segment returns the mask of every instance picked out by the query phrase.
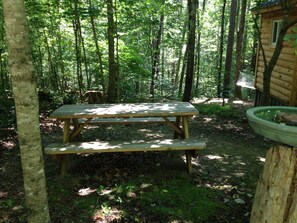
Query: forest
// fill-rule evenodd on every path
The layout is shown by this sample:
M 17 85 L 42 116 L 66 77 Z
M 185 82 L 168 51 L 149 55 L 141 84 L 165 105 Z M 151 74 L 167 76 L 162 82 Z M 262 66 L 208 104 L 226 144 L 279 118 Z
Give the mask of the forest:
M 255 68 L 256 52 L 258 36 L 255 26 L 257 15 L 251 16 L 251 8 L 256 6 L 257 1 L 229 1 L 225 0 L 203 1 L 161 0 L 154 0 L 132 1 L 127 0 L 111 1 L 80 0 L 70 1 L 50 0 L 26 0 L 25 4 L 30 30 L 30 41 L 32 48 L 39 92 L 45 97 L 52 97 L 65 103 L 82 102 L 86 92 L 94 90 L 102 92 L 103 100 L 109 102 L 129 102 L 153 100 L 158 100 L 162 98 L 174 99 L 183 98 L 187 100 L 196 97 L 242 97 L 249 98 L 253 96 L 253 91 L 241 88 L 237 83 L 240 74 L 251 79 Z M 11 90 L 11 83 L 8 67 L 8 56 L 3 15 L 0 19 L 0 62 L 0 90 L 2 94 Z M 191 17 L 188 13 L 192 6 Z
M 0 212 L 0 222 L 85 222 L 189 222 L 206 223 L 231 222 L 238 223 L 281 222 L 296 222 L 296 149 L 291 144 L 274 146 L 276 142 L 255 134 L 248 126 L 250 119 L 246 112 L 253 104 L 254 98 L 260 101 L 260 105 L 276 104 L 293 106 L 297 103 L 296 68 L 296 0 L 212 0 L 108 0 L 104 1 L 92 0 L 0 0 L 0 179 Z M 263 177 L 257 178 L 264 165 Z M 183 163 L 187 165 L 188 173 L 184 171 Z M 181 149 L 185 154 L 176 153 Z M 147 124 L 157 124 L 152 127 Z

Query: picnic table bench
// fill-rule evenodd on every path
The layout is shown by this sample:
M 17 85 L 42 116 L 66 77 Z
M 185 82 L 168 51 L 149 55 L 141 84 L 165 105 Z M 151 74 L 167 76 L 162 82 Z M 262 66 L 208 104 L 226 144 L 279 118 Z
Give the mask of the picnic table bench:
M 119 152 L 173 151 L 180 150 L 186 151 L 186 156 L 188 172 L 192 173 L 192 165 L 191 160 L 193 151 L 206 148 L 206 141 L 201 139 L 189 139 L 188 118 L 199 113 L 190 103 L 182 102 L 175 103 L 150 103 L 128 104 L 107 104 L 63 105 L 51 114 L 49 118 L 56 118 L 64 121 L 64 131 L 63 142 L 59 143 L 55 143 L 48 145 L 44 148 L 45 153 L 51 155 L 58 156 L 62 163 L 61 171 L 61 175 L 65 175 L 67 168 L 67 155 L 71 154 L 94 153 Z M 154 124 L 156 123 L 165 124 L 171 126 L 174 130 L 174 139 L 143 140 L 103 141 L 75 142 L 83 128 L 87 125 L 114 124 Z

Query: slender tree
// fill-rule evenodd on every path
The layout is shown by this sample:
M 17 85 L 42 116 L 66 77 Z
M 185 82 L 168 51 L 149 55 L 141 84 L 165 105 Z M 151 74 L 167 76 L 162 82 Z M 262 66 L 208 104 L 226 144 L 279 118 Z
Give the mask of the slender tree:
M 154 101 L 155 84 L 155 80 L 157 77 L 159 72 L 160 60 L 160 53 L 161 49 L 160 48 L 163 30 L 164 18 L 164 11 L 162 8 L 162 10 L 159 21 L 159 28 L 156 37 L 153 39 L 152 44 L 152 57 L 153 55 L 152 62 L 151 80 L 150 91 L 151 96 L 152 94 L 152 98 Z M 165 1 L 163 0 L 162 4 L 164 4 Z
M 10 68 L 15 104 L 17 120 L 18 137 L 20 146 L 24 183 L 25 196 L 28 212 L 28 223 L 49 223 L 50 219 L 48 205 L 46 187 L 44 167 L 39 124 L 39 106 L 36 85 L 36 78 L 33 63 L 32 53 L 29 40 L 29 30 L 27 22 L 24 4 L 24 0 L 3 0 L 3 7 L 8 45 Z
M 223 96 L 224 98 L 228 98 L 230 94 L 230 88 L 231 74 L 232 60 L 233 50 L 234 40 L 234 36 L 236 20 L 236 14 L 237 4 L 237 0 L 232 0 L 231 3 L 231 8 L 229 20 L 229 25 L 228 40 L 226 52 L 225 72 L 224 75 L 223 92 Z
M 81 37 L 80 33 L 81 27 L 80 29 L 81 24 L 80 23 L 79 4 L 79 0 L 75 0 L 74 5 L 75 10 L 74 11 L 75 15 L 75 19 L 73 21 L 74 34 L 75 39 L 76 65 L 76 72 L 79 90 L 80 101 L 82 102 L 83 100 L 83 83 L 82 66 L 82 62 L 81 43 Z
M 195 32 L 196 28 L 196 21 L 197 7 L 198 3 L 197 0 L 188 0 L 189 20 L 189 25 L 187 48 L 188 48 L 187 57 L 187 62 L 186 75 L 184 92 L 182 101 L 190 101 L 193 84 L 194 69 L 195 53 L 195 40 L 196 36 Z
M 107 0 L 107 7 L 108 27 L 108 48 L 109 74 L 109 82 L 108 87 L 107 102 L 112 103 L 117 102 L 119 93 L 119 82 L 118 71 L 116 62 L 115 57 L 115 43 L 114 39 L 115 33 L 114 12 L 113 4 L 113 0 Z
M 197 49 L 195 61 L 196 75 L 195 91 L 198 95 L 199 86 L 200 70 L 201 52 L 201 26 L 200 24 L 202 19 L 203 21 L 203 17 L 205 10 L 206 0 L 203 0 L 202 4 L 202 8 L 201 13 L 198 13 L 197 18 L 197 24 L 198 30 L 197 39 L 197 43 L 196 45 Z M 198 6 L 197 6 L 199 9 L 199 2 L 198 0 Z
M 243 97 L 241 95 L 241 87 L 236 84 L 239 78 L 240 70 L 242 66 L 242 61 L 243 43 L 244 36 L 245 20 L 246 14 L 247 0 L 242 0 L 241 3 L 241 10 L 240 17 L 239 28 L 237 33 L 236 50 L 236 59 L 235 76 L 234 95 L 235 97 L 239 98 Z
M 217 97 L 220 98 L 221 96 L 222 86 L 222 64 L 223 60 L 224 44 L 224 40 L 225 22 L 225 14 L 226 4 L 226 0 L 223 0 L 222 12 L 221 17 L 221 23 L 220 38 L 219 55 L 218 75 L 217 90 Z
M 100 84 L 102 86 L 103 94 L 104 96 L 106 92 L 106 89 L 104 79 L 104 74 L 102 58 L 102 53 L 100 50 L 98 42 L 97 30 L 95 24 L 95 19 L 93 14 L 95 10 L 93 10 L 93 7 L 92 0 L 88 0 L 90 10 L 89 15 L 90 13 L 90 20 L 92 29 L 94 44 L 95 42 L 96 55 L 98 59 L 98 65 L 99 69 L 98 74 L 95 79 L 98 86 L 98 88 Z

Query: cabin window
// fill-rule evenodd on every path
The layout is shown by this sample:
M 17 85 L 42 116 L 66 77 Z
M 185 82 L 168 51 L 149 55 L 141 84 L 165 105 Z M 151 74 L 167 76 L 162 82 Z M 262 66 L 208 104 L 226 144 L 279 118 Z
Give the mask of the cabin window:
M 273 21 L 272 33 L 271 44 L 271 45 L 275 46 L 278 39 L 279 33 L 280 32 L 281 20 L 277 20 Z

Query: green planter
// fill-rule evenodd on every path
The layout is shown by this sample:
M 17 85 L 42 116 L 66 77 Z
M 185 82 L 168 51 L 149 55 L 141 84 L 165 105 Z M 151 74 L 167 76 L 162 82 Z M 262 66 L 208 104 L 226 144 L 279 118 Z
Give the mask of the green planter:
M 281 112 L 288 113 L 297 114 L 297 107 L 277 106 L 259 106 L 261 107 L 256 107 L 248 109 L 246 113 L 250 125 L 255 132 L 265 137 L 277 142 L 291 146 L 297 147 L 297 126 L 292 126 L 281 123 L 276 123 L 274 120 L 276 115 Z

